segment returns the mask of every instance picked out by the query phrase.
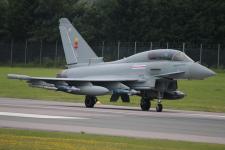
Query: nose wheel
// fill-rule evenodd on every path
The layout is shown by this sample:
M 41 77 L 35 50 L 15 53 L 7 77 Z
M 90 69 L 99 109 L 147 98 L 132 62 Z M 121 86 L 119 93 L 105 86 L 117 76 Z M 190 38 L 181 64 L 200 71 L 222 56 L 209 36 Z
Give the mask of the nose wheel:
M 163 105 L 159 103 L 158 105 L 157 103 L 156 110 L 158 112 L 162 112 L 163 108 Z
M 156 111 L 158 112 L 162 112 L 163 108 L 163 105 L 161 103 L 162 96 L 160 92 L 158 92 L 158 99 L 156 107 Z

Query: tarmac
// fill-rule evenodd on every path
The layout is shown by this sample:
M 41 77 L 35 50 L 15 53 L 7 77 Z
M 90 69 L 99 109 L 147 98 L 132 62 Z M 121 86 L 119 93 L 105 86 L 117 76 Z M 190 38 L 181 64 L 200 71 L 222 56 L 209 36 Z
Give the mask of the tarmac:
M 147 112 L 141 111 L 139 107 L 135 107 L 117 106 L 97 104 L 94 108 L 85 108 L 84 104 L 78 103 L 47 101 L 24 99 L 0 98 L 0 128 L 14 128 L 34 130 L 60 131 L 67 132 L 82 132 L 91 134 L 95 134 L 143 138 L 166 139 L 171 140 L 186 141 L 212 143 L 225 144 L 225 113 L 216 113 L 193 111 L 171 110 L 166 109 L 162 112 L 155 112 L 155 108 Z

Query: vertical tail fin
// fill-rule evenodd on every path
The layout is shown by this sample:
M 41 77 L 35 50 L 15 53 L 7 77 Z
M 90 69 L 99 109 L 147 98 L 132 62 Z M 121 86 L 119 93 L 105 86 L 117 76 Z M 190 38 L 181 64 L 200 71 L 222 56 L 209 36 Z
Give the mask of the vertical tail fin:
M 67 18 L 62 18 L 59 20 L 60 24 L 59 27 L 62 41 L 66 60 L 68 67 L 71 67 L 75 65 L 75 64 L 86 63 L 90 63 L 88 62 L 92 59 L 99 59 L 91 48 L 79 33 L 73 26 Z

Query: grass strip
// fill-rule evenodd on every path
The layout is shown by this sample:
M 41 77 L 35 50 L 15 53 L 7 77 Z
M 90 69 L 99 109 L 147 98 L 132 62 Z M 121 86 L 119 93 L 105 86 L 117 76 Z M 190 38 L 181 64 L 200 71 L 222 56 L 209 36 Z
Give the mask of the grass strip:
M 64 149 L 69 150 L 105 150 L 103 149 L 112 150 L 172 150 L 176 149 L 183 150 L 225 150 L 225 145 L 217 144 L 200 143 L 190 142 L 177 141 L 163 140 L 150 139 L 132 138 L 125 137 L 107 136 L 96 135 L 81 133 L 74 133 L 54 132 L 40 131 L 28 130 L 8 129 L 0 128 L 0 150 L 60 150 Z

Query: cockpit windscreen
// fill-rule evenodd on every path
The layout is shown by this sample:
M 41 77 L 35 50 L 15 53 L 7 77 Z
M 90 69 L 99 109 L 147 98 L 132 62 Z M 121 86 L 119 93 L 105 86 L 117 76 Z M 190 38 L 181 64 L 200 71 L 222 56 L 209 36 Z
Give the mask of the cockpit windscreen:
M 177 61 L 193 62 L 194 61 L 190 58 L 184 53 L 180 51 L 175 50 L 171 50 L 167 49 L 165 50 L 155 50 L 149 51 L 149 52 L 148 56 L 149 60 L 155 61 L 153 60 L 162 60 Z

